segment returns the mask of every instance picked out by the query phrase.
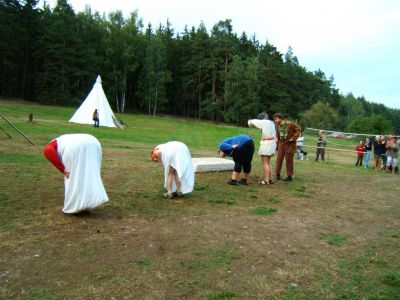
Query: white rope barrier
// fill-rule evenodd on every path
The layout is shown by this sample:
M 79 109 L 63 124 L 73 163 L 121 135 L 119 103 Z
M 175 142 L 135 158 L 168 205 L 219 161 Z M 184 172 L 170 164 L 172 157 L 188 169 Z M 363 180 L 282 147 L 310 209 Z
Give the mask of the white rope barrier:
M 323 147 L 307 145 L 303 145 L 303 147 L 316 148 L 331 150 L 341 151 L 357 153 L 360 151 L 354 150 L 350 150 L 334 148 L 327 147 Z M 364 153 L 368 153 L 365 151 L 361 152 Z M 370 151 L 368 152 L 373 152 L 371 151 Z
M 369 134 L 355 133 L 351 133 L 339 131 L 333 131 L 321 129 L 312 128 L 306 127 L 306 129 L 313 131 L 319 131 L 321 130 L 325 132 L 332 133 L 337 133 L 345 135 L 360 136 L 369 136 L 367 137 L 381 135 L 383 134 Z M 393 137 L 399 138 L 400 136 L 397 136 L 393 135 Z

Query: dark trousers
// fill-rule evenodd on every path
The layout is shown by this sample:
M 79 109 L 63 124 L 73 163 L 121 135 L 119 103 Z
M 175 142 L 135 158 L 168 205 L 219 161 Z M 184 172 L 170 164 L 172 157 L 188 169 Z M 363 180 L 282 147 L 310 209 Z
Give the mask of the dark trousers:
M 284 158 L 286 162 L 286 172 L 288 177 L 294 176 L 293 175 L 294 171 L 293 162 L 294 153 L 287 153 L 286 148 L 289 145 L 286 143 L 279 143 L 278 146 L 278 152 L 276 162 L 275 172 L 276 174 L 280 174 Z
M 96 118 L 92 120 L 94 121 L 94 127 L 99 127 L 99 120 L 100 119 Z
M 357 160 L 355 164 L 357 166 L 362 166 L 363 156 L 359 156 L 358 155 Z
M 246 143 L 240 147 L 233 151 L 232 157 L 235 164 L 234 167 L 234 171 L 239 173 L 243 170 L 244 173 L 250 173 L 251 169 L 251 164 L 253 157 L 254 151 L 255 149 L 253 140 L 251 140 Z
M 387 157 L 385 153 L 381 155 L 382 159 L 382 168 L 385 169 L 386 167 Z
M 319 157 L 320 156 L 321 156 L 321 160 L 324 161 L 325 161 L 325 148 L 317 148 L 316 154 L 316 158 L 315 161 L 318 161 Z

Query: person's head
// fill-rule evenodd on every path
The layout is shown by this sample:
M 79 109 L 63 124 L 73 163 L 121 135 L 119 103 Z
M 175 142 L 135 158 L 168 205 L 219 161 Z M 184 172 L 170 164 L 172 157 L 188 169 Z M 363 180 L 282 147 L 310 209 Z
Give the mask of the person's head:
M 324 131 L 323 130 L 319 130 L 319 134 L 321 137 L 324 133 Z
M 365 139 L 366 142 L 369 142 L 370 140 L 369 136 L 368 138 L 367 136 Z
M 258 120 L 267 120 L 268 118 L 268 114 L 265 112 L 261 112 L 257 117 Z
M 275 113 L 273 116 L 274 121 L 278 124 L 280 124 L 284 119 L 283 115 L 280 113 Z
M 362 139 L 361 141 L 360 139 L 359 144 L 362 145 L 363 143 Z
M 160 160 L 160 156 L 161 152 L 158 147 L 154 148 L 150 153 L 151 158 L 154 162 L 158 162 Z
M 385 140 L 385 136 L 383 135 L 381 135 L 380 138 L 381 141 L 384 141 Z
M 220 157 L 222 157 L 229 156 L 232 151 L 232 146 L 228 144 L 224 143 L 221 143 L 219 146 L 218 152 Z

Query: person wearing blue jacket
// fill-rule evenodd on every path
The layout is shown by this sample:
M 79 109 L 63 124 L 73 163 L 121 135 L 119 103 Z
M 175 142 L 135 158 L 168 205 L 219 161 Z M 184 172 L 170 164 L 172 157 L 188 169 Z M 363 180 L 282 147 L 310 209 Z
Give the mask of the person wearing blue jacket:
M 228 156 L 233 158 L 234 163 L 235 163 L 231 178 L 228 182 L 228 184 L 233 185 L 242 184 L 247 185 L 247 181 L 251 170 L 251 164 L 255 148 L 254 143 L 251 137 L 247 135 L 239 135 L 223 140 L 219 145 L 219 153 L 220 157 Z M 239 176 L 243 169 L 243 174 L 242 179 L 238 181 Z

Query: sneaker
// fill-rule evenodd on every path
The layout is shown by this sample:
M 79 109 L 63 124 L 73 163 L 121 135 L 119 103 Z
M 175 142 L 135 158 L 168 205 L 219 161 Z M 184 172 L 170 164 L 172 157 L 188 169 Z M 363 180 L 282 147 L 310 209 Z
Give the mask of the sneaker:
M 272 180 L 270 180 L 268 181 L 270 185 L 276 183 Z
M 229 180 L 227 183 L 227 184 L 236 186 L 237 185 L 237 181 L 235 180 Z
M 178 197 L 182 197 L 183 196 L 182 192 L 174 192 L 174 196 Z
M 287 182 L 291 182 L 293 180 L 291 176 L 288 176 L 288 177 L 283 180 L 283 181 Z
M 280 174 L 276 174 L 276 180 L 281 180 Z

